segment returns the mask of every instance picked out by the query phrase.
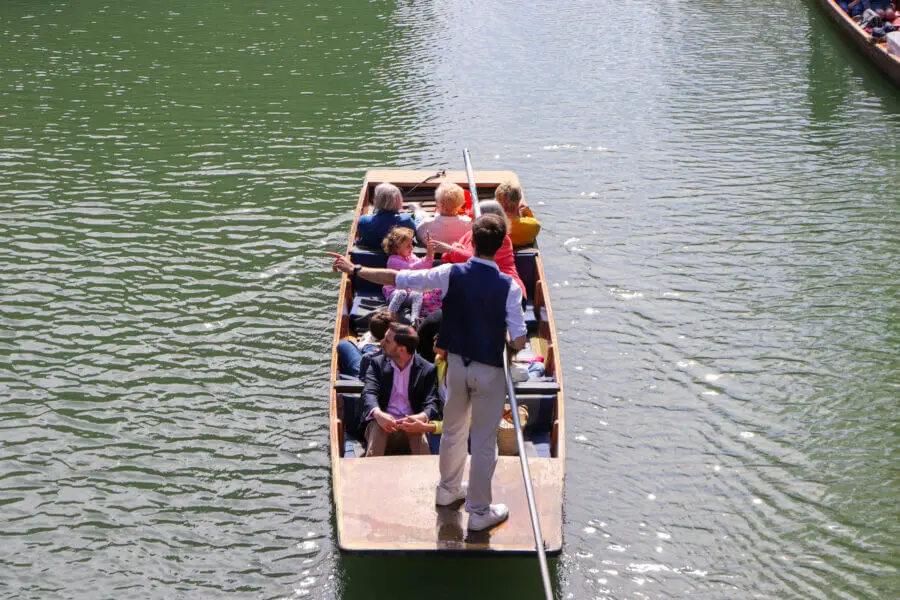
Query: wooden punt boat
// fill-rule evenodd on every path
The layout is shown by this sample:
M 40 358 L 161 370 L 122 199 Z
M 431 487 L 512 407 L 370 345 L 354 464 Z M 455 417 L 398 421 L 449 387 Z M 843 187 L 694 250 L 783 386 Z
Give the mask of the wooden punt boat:
M 868 33 L 848 16 L 834 0 L 818 0 L 830 17 L 853 43 L 883 72 L 897 85 L 900 86 L 900 56 L 895 55 L 888 52 L 887 44 L 884 38 L 877 40 Z
M 527 553 L 536 551 L 519 456 L 500 456 L 493 482 L 493 498 L 510 506 L 510 519 L 491 531 L 467 532 L 465 510 L 435 507 L 434 494 L 439 478 L 437 448 L 439 441 L 432 439 L 433 456 L 400 455 L 361 459 L 361 445 L 354 439 L 361 382 L 339 378 L 337 352 L 332 355 L 329 422 L 333 496 L 339 549 L 348 553 L 447 552 Z M 516 249 L 517 269 L 529 292 L 526 314 L 530 349 L 545 357 L 546 375 L 554 377 L 555 381 L 529 381 L 516 383 L 517 399 L 530 409 L 525 431 L 526 447 L 546 553 L 559 554 L 562 544 L 562 505 L 565 456 L 565 418 L 560 360 L 547 284 L 537 247 Z M 425 208 L 434 207 L 433 191 L 441 182 L 455 182 L 468 189 L 465 171 L 447 171 L 423 183 L 434 171 L 369 170 L 359 195 L 347 253 L 355 264 L 383 268 L 387 258 L 382 252 L 355 247 L 357 218 L 368 211 L 375 187 L 382 182 L 394 183 L 403 191 L 407 201 L 419 201 Z M 373 306 L 383 302 L 380 287 L 358 279 L 355 290 L 352 279 L 344 275 L 341 283 L 333 345 L 357 331 L 357 323 Z M 474 173 L 479 199 L 488 199 L 502 180 L 518 180 L 513 172 L 478 171 Z

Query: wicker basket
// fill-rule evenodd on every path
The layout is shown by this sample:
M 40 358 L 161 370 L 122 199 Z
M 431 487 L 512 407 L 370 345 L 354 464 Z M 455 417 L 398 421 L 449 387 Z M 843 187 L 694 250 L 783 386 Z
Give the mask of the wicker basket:
M 500 455 L 511 456 L 519 455 L 516 442 L 516 435 L 511 406 L 510 404 L 505 404 L 503 417 L 500 422 L 497 435 L 498 449 Z M 524 429 L 526 423 L 528 418 L 528 411 L 527 407 L 523 405 L 518 405 L 518 414 L 520 423 Z

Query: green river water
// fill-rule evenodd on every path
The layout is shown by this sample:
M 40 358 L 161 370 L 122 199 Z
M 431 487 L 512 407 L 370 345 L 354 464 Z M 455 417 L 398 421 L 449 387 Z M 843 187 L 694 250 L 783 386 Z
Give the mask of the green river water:
M 563 554 L 550 565 L 559 599 L 889 599 L 900 595 L 898 448 L 900 388 L 900 91 L 858 54 L 812 0 L 671 2 L 367 1 L 138 2 L 5 0 L 0 12 L 0 598 L 448 598 L 541 598 L 536 559 L 344 557 L 336 550 L 331 501 L 326 402 L 337 285 L 324 251 L 344 248 L 360 183 L 367 168 L 462 168 L 461 150 L 468 146 L 476 168 L 516 170 L 543 226 L 540 241 L 559 333 L 567 396 L 568 448 Z

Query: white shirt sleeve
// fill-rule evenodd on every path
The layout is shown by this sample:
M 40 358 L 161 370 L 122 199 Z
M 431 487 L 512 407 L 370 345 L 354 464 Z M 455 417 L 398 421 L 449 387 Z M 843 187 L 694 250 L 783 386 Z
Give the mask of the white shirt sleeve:
M 528 329 L 525 325 L 525 313 L 522 309 L 522 290 L 514 280 L 509 288 L 509 293 L 506 297 L 506 327 L 509 331 L 509 338 L 515 339 L 528 333 Z
M 449 286 L 450 270 L 453 265 L 449 263 L 426 270 L 407 270 L 401 271 L 397 274 L 395 286 L 398 288 L 407 288 L 422 291 L 429 289 L 439 289 L 446 295 Z
M 395 286 L 399 288 L 406 288 L 423 291 L 429 289 L 440 289 L 445 295 L 449 287 L 450 270 L 454 264 L 445 264 L 438 267 L 426 270 L 407 270 L 401 271 L 397 274 Z M 522 306 L 522 291 L 516 283 L 512 281 L 506 301 L 506 324 L 511 338 L 514 339 L 526 335 L 527 331 Z
M 506 305 L 506 323 L 511 339 L 515 339 L 522 336 L 526 335 L 527 331 L 522 306 L 522 292 L 518 285 L 513 281 L 508 294 Z

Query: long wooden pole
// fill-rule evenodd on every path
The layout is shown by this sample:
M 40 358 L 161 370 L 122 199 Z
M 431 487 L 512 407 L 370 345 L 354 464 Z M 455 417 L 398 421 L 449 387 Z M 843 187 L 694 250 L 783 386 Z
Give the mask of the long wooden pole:
M 535 542 L 536 550 L 538 557 L 546 600 L 553 600 L 553 596 L 543 539 L 540 526 L 528 461 L 524 449 L 524 440 L 518 412 L 518 405 L 510 370 L 510 363 L 507 349 L 504 346 L 503 361 L 508 395 L 512 411 L 517 445 Z M 476 184 L 468 149 L 464 149 L 463 154 L 469 189 L 472 199 L 473 212 L 476 218 L 481 216 Z

